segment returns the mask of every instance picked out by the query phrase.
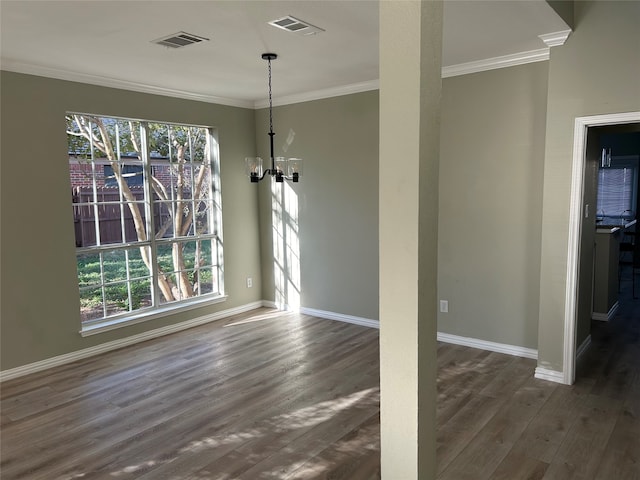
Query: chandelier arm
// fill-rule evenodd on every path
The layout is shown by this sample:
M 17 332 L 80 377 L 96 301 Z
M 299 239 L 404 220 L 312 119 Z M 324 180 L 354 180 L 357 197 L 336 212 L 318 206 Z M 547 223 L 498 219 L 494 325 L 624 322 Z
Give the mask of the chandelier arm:
M 258 181 L 260 181 L 264 179 L 266 175 L 271 173 L 271 170 L 269 169 L 265 169 L 261 177 L 259 177 Z

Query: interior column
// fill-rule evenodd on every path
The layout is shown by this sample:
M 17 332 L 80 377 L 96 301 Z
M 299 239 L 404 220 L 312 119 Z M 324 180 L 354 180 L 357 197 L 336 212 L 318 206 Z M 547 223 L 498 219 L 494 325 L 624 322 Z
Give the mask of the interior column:
M 441 91 L 442 1 L 381 1 L 380 6 L 380 147 L 379 170 L 379 220 L 381 427 L 381 467 L 383 480 L 426 480 L 435 478 L 436 337 L 437 323 L 437 239 L 439 139 L 439 110 Z

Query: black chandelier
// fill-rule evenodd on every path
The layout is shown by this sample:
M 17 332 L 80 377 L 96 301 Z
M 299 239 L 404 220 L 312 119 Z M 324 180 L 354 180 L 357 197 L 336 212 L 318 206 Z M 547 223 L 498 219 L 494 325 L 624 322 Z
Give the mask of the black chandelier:
M 262 53 L 262 59 L 268 60 L 269 118 L 269 124 L 270 150 L 271 168 L 263 169 L 263 161 L 261 157 L 245 157 L 247 175 L 249 176 L 252 183 L 256 183 L 265 178 L 267 174 L 275 177 L 276 182 L 281 182 L 285 179 L 297 182 L 302 174 L 302 159 L 298 158 L 294 158 L 274 157 L 274 139 L 272 105 L 271 68 L 271 60 L 277 59 L 277 54 L 273 53 Z

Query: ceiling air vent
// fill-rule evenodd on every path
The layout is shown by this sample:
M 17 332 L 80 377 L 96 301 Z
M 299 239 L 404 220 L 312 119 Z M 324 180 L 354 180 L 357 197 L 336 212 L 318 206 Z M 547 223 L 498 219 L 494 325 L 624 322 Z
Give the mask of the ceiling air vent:
M 152 42 L 166 47 L 173 48 L 179 48 L 204 41 L 209 41 L 209 39 L 192 34 L 187 33 L 182 31 L 177 33 L 154 40 Z
M 312 35 L 325 31 L 320 28 L 291 16 L 288 16 L 268 22 L 272 26 L 279 28 L 304 36 Z

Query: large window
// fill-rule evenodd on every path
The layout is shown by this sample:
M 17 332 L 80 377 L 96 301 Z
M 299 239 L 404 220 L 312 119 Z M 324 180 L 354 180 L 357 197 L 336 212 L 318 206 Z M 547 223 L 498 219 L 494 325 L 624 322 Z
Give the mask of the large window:
M 217 144 L 211 128 L 69 113 L 66 117 L 79 290 L 82 323 L 86 329 L 128 321 L 165 311 L 223 298 L 222 231 Z

